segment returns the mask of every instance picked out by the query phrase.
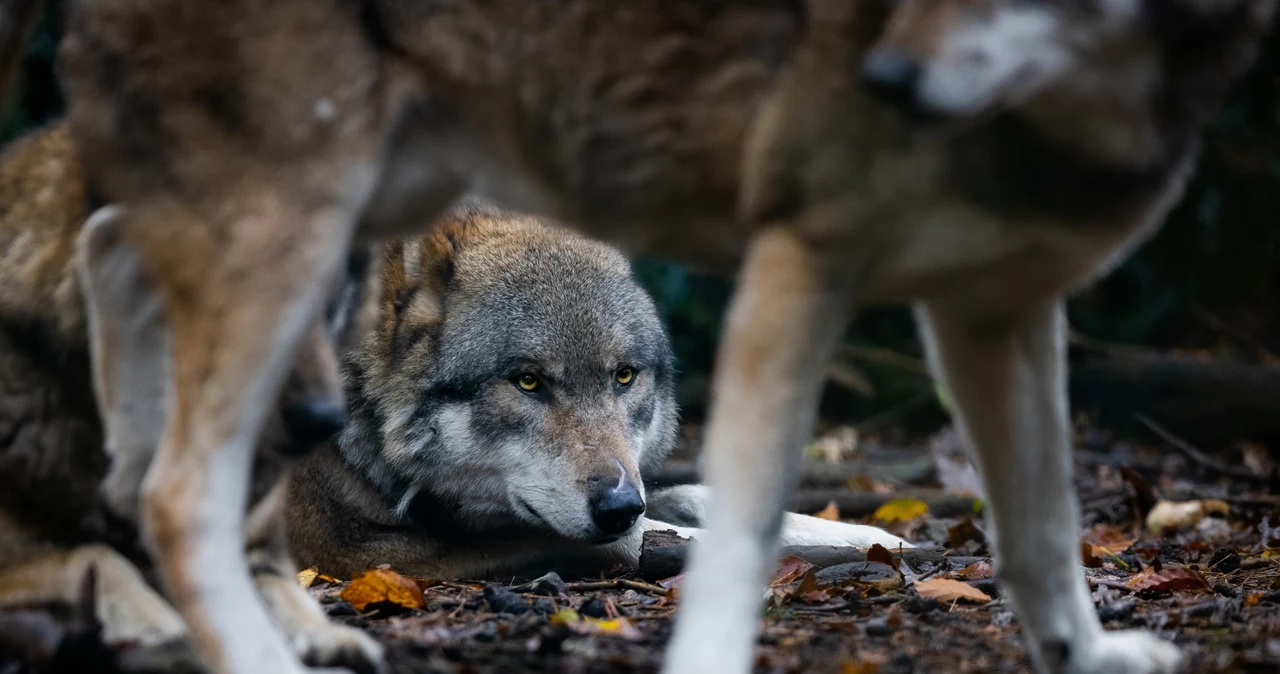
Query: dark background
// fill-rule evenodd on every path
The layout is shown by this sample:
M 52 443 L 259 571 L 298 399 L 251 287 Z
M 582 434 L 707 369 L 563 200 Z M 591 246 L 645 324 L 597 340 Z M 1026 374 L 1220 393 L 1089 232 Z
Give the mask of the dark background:
M 1070 320 L 1076 333 L 1094 340 L 1143 346 L 1164 353 L 1179 352 L 1217 363 L 1264 363 L 1280 352 L 1280 230 L 1274 224 L 1280 209 L 1280 100 L 1277 96 L 1280 51 L 1272 43 L 1208 132 L 1197 178 L 1160 235 L 1092 290 L 1072 299 Z M 828 416 L 861 421 L 867 430 L 908 429 L 923 431 L 936 427 L 945 417 L 926 378 L 917 371 L 919 350 L 909 316 L 904 309 L 879 309 L 864 313 L 849 331 L 841 383 L 830 386 L 825 408 Z M 665 314 L 680 359 L 682 405 L 688 418 L 698 419 L 729 285 L 725 281 L 694 275 L 661 260 L 637 260 L 637 272 Z M 6 140 L 57 117 L 63 107 L 53 68 L 57 40 L 59 2 L 52 1 L 28 50 L 14 99 L 0 126 Z

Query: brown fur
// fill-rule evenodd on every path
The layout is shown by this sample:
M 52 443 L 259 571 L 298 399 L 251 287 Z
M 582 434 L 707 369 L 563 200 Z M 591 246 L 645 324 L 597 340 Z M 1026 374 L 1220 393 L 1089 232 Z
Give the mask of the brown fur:
M 74 601 L 87 568 L 98 569 L 98 612 L 110 641 L 167 639 L 181 636 L 186 629 L 176 612 L 148 585 L 151 563 L 137 545 L 135 524 L 106 505 L 98 493 L 111 459 L 103 450 L 103 430 L 94 401 L 89 358 L 88 328 L 76 263 L 76 243 L 89 206 L 79 159 L 63 125 L 55 125 L 20 138 L 0 156 L 0 377 L 5 394 L 0 429 L 7 441 L 0 449 L 0 606 Z M 376 661 L 377 649 L 360 633 L 328 625 L 312 600 L 297 588 L 281 529 L 286 466 L 267 448 L 256 463 L 253 516 L 245 536 L 249 554 L 255 565 L 255 581 L 283 627 L 295 635 L 302 655 L 319 663 L 348 663 L 368 669 Z M 302 350 L 282 402 L 315 397 L 342 398 L 334 350 L 324 329 L 312 329 Z M 266 447 L 287 447 L 290 442 L 277 424 L 264 440 Z
M 297 671 L 297 664 L 254 601 L 248 571 L 235 536 L 240 517 L 216 505 L 242 499 L 254 441 L 297 345 L 353 237 L 378 237 L 411 232 L 466 190 L 554 217 L 616 242 L 726 271 L 745 258 L 742 286 L 729 316 L 708 437 L 709 473 L 717 494 L 707 544 L 697 548 L 674 646 L 678 671 L 743 670 L 749 662 L 750 628 L 799 448 L 810 429 L 821 373 L 852 302 L 925 301 L 931 331 L 965 333 L 1016 371 L 1039 375 L 974 388 L 964 416 L 987 421 L 986 451 L 1001 452 L 1011 433 L 1028 429 L 1059 439 L 1054 307 L 1061 294 L 1086 282 L 1149 233 L 1176 198 L 1194 157 L 1194 136 L 1220 101 L 1221 89 L 1187 90 L 1140 100 L 1136 118 L 1100 120 L 1107 132 L 1131 132 L 1186 108 L 1186 123 L 1159 134 L 1134 165 L 1071 142 L 1074 117 L 1095 112 L 1096 97 L 1131 91 L 1116 81 L 1091 93 L 1070 91 L 1071 77 L 1055 80 L 1046 95 L 1069 93 L 1047 116 L 1028 100 L 953 143 L 921 137 L 863 94 L 856 70 L 882 25 L 886 2 L 841 0 L 492 2 L 79 0 L 71 9 L 61 60 L 75 138 L 93 186 L 120 210 L 121 237 L 139 253 L 161 296 L 172 339 L 173 406 L 141 510 L 166 583 L 205 656 L 220 672 Z M 1233 81 L 1256 46 L 1258 22 L 1231 9 L 1272 4 L 1265 0 L 1198 2 L 1136 3 L 1144 15 L 1125 24 L 1165 56 L 1146 83 L 1178 71 L 1179 34 L 1164 31 L 1147 5 L 1176 4 L 1215 29 L 1191 36 L 1247 56 L 1204 66 L 1222 82 Z M 1089 629 L 1054 636 L 1081 647 L 1065 665 L 1078 672 L 1119 651 L 1116 640 L 1095 639 L 1096 617 L 1074 605 L 1068 610 Z M 1045 483 L 1050 505 L 1066 521 L 1071 502 L 1056 460 L 1028 465 Z M 1001 416 L 1025 384 L 1044 401 L 1030 421 Z M 1092 213 L 1053 190 L 1065 180 L 1087 185 L 1103 198 Z M 1048 600 L 1081 583 L 1064 570 L 1032 596 Z M 113 368 L 153 378 L 148 356 L 117 356 Z M 1013 186 L 1044 189 L 1050 198 L 1026 204 Z M 1107 65 L 1084 60 L 1080 74 L 1106 77 Z M 201 577 L 210 563 L 225 571 L 215 588 Z M 1153 659 L 1158 648 L 1136 648 L 1131 657 Z M 997 10 L 1027 3 L 984 3 Z M 1028 353 L 1042 360 L 1015 368 Z

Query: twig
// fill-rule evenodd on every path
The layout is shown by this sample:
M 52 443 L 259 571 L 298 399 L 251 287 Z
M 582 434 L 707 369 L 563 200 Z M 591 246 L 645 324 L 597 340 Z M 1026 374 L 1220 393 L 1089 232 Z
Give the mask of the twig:
M 629 589 L 647 593 L 657 596 L 665 596 L 669 590 L 660 586 L 631 579 L 615 579 L 617 580 L 586 582 L 576 582 L 566 583 L 567 590 L 582 592 L 617 589 Z
M 1178 437 L 1143 414 L 1134 414 L 1135 420 L 1145 426 L 1160 438 L 1198 464 L 1203 467 L 1229 477 L 1261 484 L 1270 483 L 1270 478 L 1266 476 L 1260 476 L 1247 469 L 1230 465 L 1205 453 L 1184 440 Z
M 1106 579 L 1102 579 L 1093 577 L 1088 577 L 1088 583 L 1092 586 L 1099 587 L 1105 587 L 1124 591 L 1129 593 L 1133 593 L 1134 589 L 1123 583 Z

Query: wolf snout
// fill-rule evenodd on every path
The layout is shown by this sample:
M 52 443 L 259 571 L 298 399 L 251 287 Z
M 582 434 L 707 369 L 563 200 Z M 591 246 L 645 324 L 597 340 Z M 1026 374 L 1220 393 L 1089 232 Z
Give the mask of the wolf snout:
M 890 48 L 880 48 L 871 52 L 863 62 L 862 77 L 869 90 L 887 101 L 900 105 L 908 106 L 914 104 L 918 84 L 921 78 L 922 69 L 917 59 L 902 50 Z
M 590 506 L 592 521 L 603 537 L 616 537 L 628 531 L 645 511 L 645 503 L 643 497 L 624 471 L 620 476 L 616 475 L 592 477 L 588 480 L 590 487 Z
M 339 401 L 326 397 L 309 397 L 285 404 L 282 411 L 282 419 L 290 440 L 295 446 L 309 448 L 332 439 L 344 428 L 346 421 L 345 406 Z

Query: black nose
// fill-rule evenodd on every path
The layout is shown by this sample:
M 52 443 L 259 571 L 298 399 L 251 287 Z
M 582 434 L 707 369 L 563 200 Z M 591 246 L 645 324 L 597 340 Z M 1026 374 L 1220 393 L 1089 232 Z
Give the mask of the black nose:
M 622 476 L 598 477 L 589 479 L 592 488 L 591 511 L 593 522 L 604 536 L 617 536 L 628 531 L 645 511 L 645 503 L 638 490 L 624 474 Z
M 863 63 L 862 74 L 863 80 L 871 91 L 888 100 L 899 103 L 908 102 L 915 98 L 916 88 L 921 76 L 921 69 L 917 61 L 907 54 L 896 49 L 877 49 L 867 56 Z
M 285 406 L 282 412 L 283 421 L 291 442 L 301 447 L 310 447 L 333 439 L 345 426 L 346 412 L 343 404 L 330 398 L 314 397 L 291 403 Z

